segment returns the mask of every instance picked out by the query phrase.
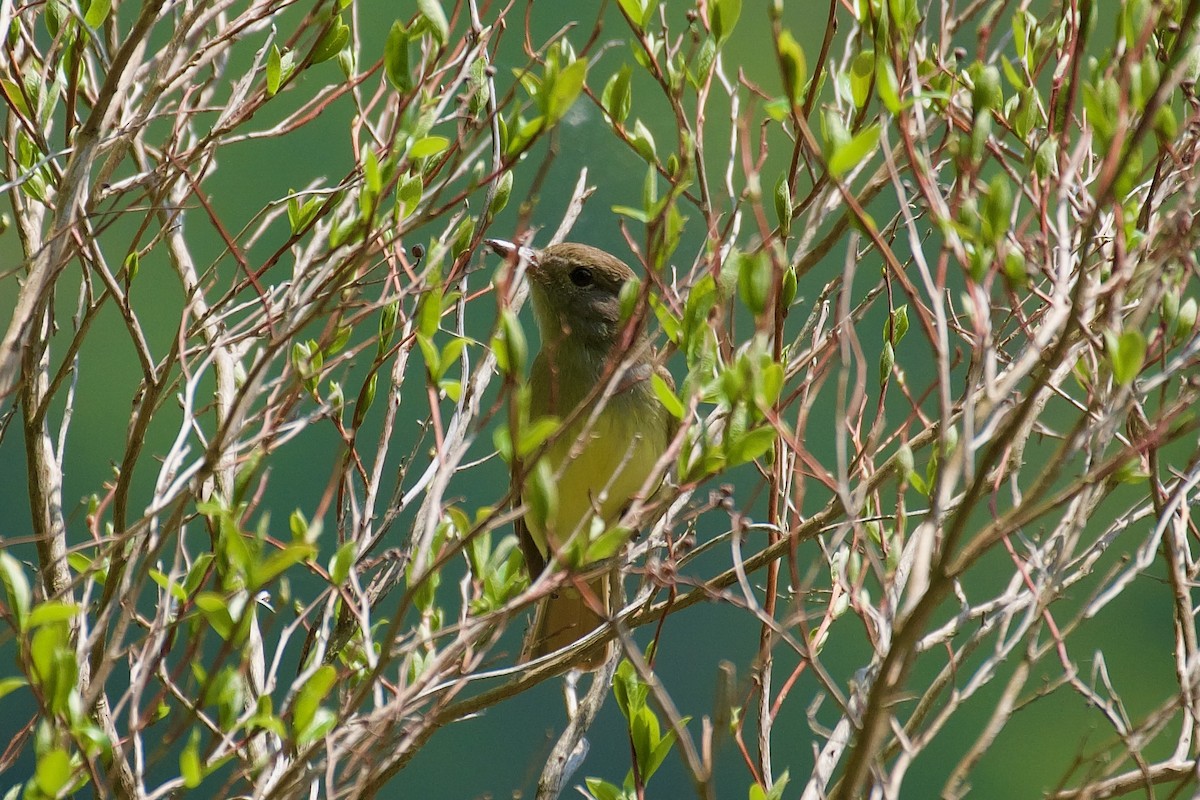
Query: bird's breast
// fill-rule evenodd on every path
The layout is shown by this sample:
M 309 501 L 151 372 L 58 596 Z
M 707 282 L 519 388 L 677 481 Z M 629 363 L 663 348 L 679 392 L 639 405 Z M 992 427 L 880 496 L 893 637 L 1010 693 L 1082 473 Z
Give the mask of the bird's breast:
M 625 397 L 618 393 L 592 421 L 586 413 L 562 430 L 543 455 L 553 475 L 557 493 L 557 506 L 550 520 L 527 517 L 528 526 L 543 554 L 547 554 L 547 536 L 560 545 L 579 530 L 585 536 L 597 515 L 607 526 L 616 521 L 632 497 L 642 489 L 668 444 L 662 408 L 649 397 Z

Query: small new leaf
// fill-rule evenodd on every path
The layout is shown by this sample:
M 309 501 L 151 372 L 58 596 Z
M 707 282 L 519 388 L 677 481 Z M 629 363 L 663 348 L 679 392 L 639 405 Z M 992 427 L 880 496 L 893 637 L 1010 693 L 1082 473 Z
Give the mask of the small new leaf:
M 862 109 L 869 99 L 871 85 L 875 70 L 875 53 L 871 51 L 863 51 L 856 56 L 851 66 L 849 78 L 852 98 L 856 107 Z
M 661 375 L 656 373 L 651 376 L 652 387 L 660 402 L 669 413 L 677 419 L 683 419 L 685 408 L 682 402 L 668 383 Z
M 439 44 L 445 45 L 449 36 L 449 24 L 443 8 L 438 0 L 418 0 L 418 7 L 429 24 L 434 37 Z
M 789 31 L 783 30 L 777 40 L 777 46 L 779 54 L 785 93 L 793 106 L 800 105 L 804 98 L 804 92 L 807 81 L 807 66 L 803 49 Z
M 587 61 L 581 58 L 571 63 L 558 74 L 551 87 L 546 102 L 546 116 L 549 124 L 553 124 L 562 118 L 580 95 L 585 81 L 587 68 Z
M 88 5 L 84 18 L 85 24 L 90 28 L 97 28 L 103 23 L 110 13 L 112 4 L 110 0 L 92 0 Z
M 602 106 L 614 123 L 623 124 L 629 113 L 631 106 L 631 81 L 632 69 L 627 63 L 615 74 L 609 79 L 602 93 L 601 102 Z
M 777 182 L 774 193 L 774 201 L 777 220 L 782 234 L 786 237 L 790 230 L 792 209 L 792 197 L 787 174 L 782 174 Z
M 1140 330 L 1129 329 L 1118 336 L 1109 330 L 1104 335 L 1112 367 L 1114 380 L 1121 386 L 1129 386 L 1143 367 L 1147 346 L 1145 338 Z
M 718 45 L 724 43 L 732 32 L 737 22 L 741 12 L 742 0 L 710 0 L 708 5 L 709 11 L 709 25 Z
M 266 78 L 267 92 L 268 96 L 274 96 L 280 87 L 282 78 L 282 56 L 277 46 L 273 44 L 269 53 L 266 68 Z
M 409 153 L 410 158 L 415 159 L 432 157 L 444 151 L 449 146 L 449 142 L 448 138 L 441 136 L 427 136 L 414 142 L 410 148 Z
M 409 36 L 407 30 L 400 21 L 396 21 L 390 31 L 385 46 L 384 61 L 386 74 L 389 81 L 398 92 L 409 93 L 413 87 L 410 67 L 409 44 Z
M 311 57 L 311 63 L 315 65 L 329 60 L 337 56 L 350 40 L 350 29 L 344 22 L 336 18 L 314 48 Z
M 864 129 L 847 142 L 835 147 L 829 159 L 828 166 L 829 172 L 836 177 L 840 177 L 859 165 L 877 145 L 880 134 L 880 125 L 876 123 Z

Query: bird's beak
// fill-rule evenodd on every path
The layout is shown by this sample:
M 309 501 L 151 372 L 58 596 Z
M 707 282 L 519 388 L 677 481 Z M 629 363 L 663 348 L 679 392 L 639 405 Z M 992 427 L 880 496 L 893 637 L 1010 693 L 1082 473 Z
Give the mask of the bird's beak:
M 483 242 L 494 252 L 503 258 L 511 260 L 523 260 L 532 267 L 536 267 L 538 263 L 537 251 L 527 246 L 519 245 L 506 240 L 496 239 L 487 239 Z

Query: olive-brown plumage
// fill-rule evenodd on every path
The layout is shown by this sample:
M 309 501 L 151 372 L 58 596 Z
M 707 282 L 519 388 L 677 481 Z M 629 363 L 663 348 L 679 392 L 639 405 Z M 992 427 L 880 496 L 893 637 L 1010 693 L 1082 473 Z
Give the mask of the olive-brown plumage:
M 649 379 L 656 370 L 670 382 L 670 375 L 653 363 L 653 353 L 642 335 L 626 336 L 620 310 L 620 289 L 637 277 L 623 261 L 597 248 L 575 243 L 563 243 L 538 251 L 526 250 L 531 297 L 542 343 L 530 370 L 530 416 L 533 420 L 549 415 L 567 421 L 542 455 L 555 478 L 557 505 L 549 515 L 534 511 L 526 501 L 523 548 L 532 578 L 573 537 L 587 537 L 614 524 L 633 497 L 644 487 L 673 436 L 675 421 L 657 399 Z M 613 612 L 611 584 L 616 571 L 589 580 L 584 591 L 568 584 L 540 604 L 524 653 L 534 659 L 569 646 L 605 623 Z M 624 368 L 611 395 L 602 400 L 598 385 L 620 368 Z M 573 665 L 589 669 L 599 667 L 606 653 L 602 649 Z M 518 249 L 509 243 L 488 241 L 495 251 L 509 257 Z

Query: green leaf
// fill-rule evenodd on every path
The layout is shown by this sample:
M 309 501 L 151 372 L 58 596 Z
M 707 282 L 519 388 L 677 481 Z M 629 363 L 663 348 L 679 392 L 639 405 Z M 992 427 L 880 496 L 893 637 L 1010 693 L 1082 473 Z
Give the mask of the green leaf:
M 631 106 L 631 84 L 632 68 L 626 63 L 619 71 L 612 76 L 606 84 L 601 97 L 602 108 L 606 111 L 614 123 L 623 124 L 629 113 Z
M 611 207 L 612 213 L 628 217 L 644 224 L 648 223 L 653 217 L 644 210 L 629 206 L 619 205 L 615 205 Z
M 1008 233 L 1010 217 L 1013 211 L 1013 194 L 1006 175 L 1002 172 L 997 172 L 990 181 L 986 194 L 982 217 L 982 232 L 991 244 L 997 244 Z
M 329 566 L 330 580 L 334 586 L 341 586 L 347 580 L 357 552 L 357 543 L 353 541 L 347 541 L 338 548 Z
M 178 602 L 187 602 L 187 592 L 165 572 L 158 570 L 150 570 L 148 574 L 151 580 L 164 590 Z
M 653 166 L 649 166 L 643 183 L 642 204 L 647 214 L 652 217 L 657 215 L 658 209 L 658 170 Z
M 435 39 L 440 45 L 445 45 L 449 37 L 449 24 L 443 8 L 438 0 L 418 0 L 418 8 L 429 24 Z
M 534 139 L 546 126 L 547 121 L 545 115 L 539 115 L 530 120 L 526 121 L 518 117 L 519 127 L 510 137 L 506 153 L 510 158 L 514 158 L 520 153 L 525 150 Z
M 875 148 L 878 143 L 880 135 L 880 127 L 878 123 L 874 123 L 861 131 L 847 142 L 835 148 L 829 159 L 828 168 L 830 173 L 836 177 L 840 177 L 859 165 Z
M 593 778 L 589 777 L 584 779 L 588 791 L 595 800 L 622 800 L 625 796 L 621 789 L 613 784 L 598 778 Z
M 511 464 L 513 460 L 513 447 L 512 443 L 511 432 L 507 425 L 500 423 L 493 431 L 492 439 L 494 447 L 505 462 Z
M 472 117 L 478 119 L 487 113 L 489 102 L 491 98 L 491 87 L 488 81 L 489 62 L 482 56 L 475 59 L 471 66 L 468 87 L 468 110 Z
M 1140 330 L 1130 329 L 1118 336 L 1110 331 L 1105 331 L 1105 339 L 1112 366 L 1114 378 L 1120 386 L 1129 386 L 1143 367 L 1147 346 L 1146 340 Z
M 553 124 L 562 118 L 580 95 L 585 82 L 587 67 L 587 60 L 580 58 L 571 63 L 557 75 L 546 99 L 545 114 L 548 124 Z
M 199 730 L 193 729 L 191 737 L 179 757 L 180 774 L 185 786 L 189 788 L 196 788 L 204 779 L 199 749 Z
M 641 282 L 637 278 L 627 281 L 622 286 L 618 294 L 619 312 L 619 320 L 623 323 L 631 319 L 638 305 L 639 298 L 641 297 Z
M 670 341 L 678 343 L 681 331 L 681 321 L 665 303 L 652 293 L 649 297 L 649 302 L 664 333 Z
M 400 220 L 412 214 L 418 207 L 422 198 L 424 185 L 420 176 L 415 175 L 405 178 L 397 187 L 398 213 Z
M 289 568 L 314 556 L 317 551 L 314 546 L 304 542 L 292 542 L 272 554 L 262 562 L 254 565 L 249 581 L 252 587 L 257 588 L 265 585 L 281 574 Z
M 729 36 L 735 27 L 741 12 L 742 0 L 709 0 L 708 6 L 709 14 L 709 25 L 718 45 L 722 44 Z
M 785 770 L 775 781 L 767 795 L 765 800 L 782 800 L 785 791 L 790 778 L 789 771 Z
M 781 283 L 781 290 L 780 304 L 785 309 L 789 308 L 795 300 L 798 287 L 798 281 L 795 269 L 790 266 L 785 270 Z
M 510 198 L 513 184 L 513 174 L 511 170 L 506 170 L 499 175 L 494 185 L 495 189 L 488 210 L 488 217 L 493 218 L 505 208 Z
M 806 59 L 802 48 L 789 31 L 785 30 L 780 33 L 776 43 L 778 49 L 785 93 L 790 100 L 793 106 L 800 105 L 804 98 L 805 87 L 808 79 Z
M 346 325 L 336 327 L 333 338 L 325 349 L 326 353 L 331 355 L 340 352 L 348 342 L 353 330 L 352 326 Z
M 639 118 L 635 122 L 633 131 L 630 136 L 631 143 L 635 150 L 643 159 L 652 164 L 656 163 L 656 148 L 653 136 L 649 130 Z
M 771 290 L 772 274 L 771 266 L 765 253 L 739 253 L 738 258 L 738 279 L 739 295 L 746 306 L 757 318 L 766 312 Z
M 496 335 L 492 339 L 491 348 L 496 358 L 497 366 L 508 375 L 519 375 L 523 374 L 527 357 L 528 347 L 524 332 L 516 315 L 507 309 L 502 315 Z
M 618 5 L 640 33 L 648 23 L 656 4 L 655 0 L 618 0 Z
M 24 687 L 28 685 L 27 680 L 21 677 L 9 677 L 11 678 L 0 679 L 0 699 L 8 694 L 16 690 Z
M 87 26 L 94 29 L 99 27 L 105 20 L 108 16 L 111 10 L 111 0 L 90 0 L 84 17 L 84 21 Z
M 891 312 L 887 321 L 885 322 L 883 338 L 885 342 L 889 342 L 893 344 L 899 344 L 909 329 L 909 323 L 907 309 L 907 304 L 902 304 Z
M 60 601 L 47 601 L 35 607 L 30 614 L 28 620 L 28 627 L 32 629 L 41 625 L 70 620 L 77 614 L 81 607 L 79 604 Z
M 1200 308 L 1195 297 L 1191 297 L 1181 303 L 1175 321 L 1173 332 L 1173 339 L 1181 339 L 1190 334 L 1196 322 Z
M 341 19 L 335 19 L 322 37 L 314 47 L 311 56 L 311 63 L 315 65 L 329 60 L 337 56 L 350 40 L 350 29 Z
M 754 385 L 754 393 L 755 401 L 761 409 L 770 409 L 777 403 L 783 387 L 784 379 L 784 369 L 782 365 L 769 359 L 762 367 L 756 378 Z
M 316 710 L 309 726 L 298 733 L 297 742 L 300 747 L 304 747 L 323 737 L 332 730 L 337 721 L 337 715 L 329 709 L 321 707 Z
M 973 82 L 972 97 L 973 111 L 977 114 L 986 111 L 999 110 L 1003 105 L 1003 93 L 999 68 L 994 65 L 982 65 L 977 63 L 968 71 Z
M 336 682 L 337 674 L 336 670 L 333 666 L 326 664 L 317 669 L 308 679 L 298 693 L 293 703 L 292 726 L 294 732 L 299 733 L 306 731 L 315 719 L 317 711 L 321 703 L 328 695 Z
M 417 313 L 418 333 L 431 341 L 433 336 L 438 332 L 441 317 L 443 298 L 441 287 L 433 286 L 421 299 Z
M 643 782 L 648 781 L 661 765 L 670 751 L 676 739 L 676 731 L 672 729 L 666 732 L 650 753 L 644 766 L 644 771 L 642 776 Z M 689 718 L 685 718 L 681 721 L 686 724 Z
M 10 80 L 0 79 L 0 88 L 9 103 L 23 116 L 32 117 L 30 110 L 21 87 L 16 83 Z M 32 163 L 28 158 L 18 156 L 18 164 L 24 169 L 28 169 Z
M 367 189 L 376 195 L 382 187 L 382 176 L 377 155 L 373 149 L 367 149 L 363 164 L 363 169 L 364 181 Z
M 399 309 L 399 301 L 397 300 L 386 305 L 381 309 L 377 339 L 377 352 L 379 357 L 383 356 L 389 348 L 397 326 Z
M 644 777 L 648 772 L 653 753 L 661 741 L 660 728 L 657 716 L 650 708 L 642 706 L 630 721 L 630 734 L 634 746 L 636 761 Z
M 195 604 L 200 609 L 208 623 L 222 639 L 227 640 L 232 636 L 235 630 L 235 622 L 230 612 L 224 596 L 214 592 L 202 592 L 196 595 Z
M 1005 278 L 1013 289 L 1026 287 L 1028 282 L 1028 274 L 1025 257 L 1020 251 L 1015 249 L 1009 251 L 1005 256 L 1003 267 Z
M 762 108 L 769 118 L 779 122 L 785 121 L 792 112 L 792 102 L 785 97 L 775 97 L 774 100 L 770 100 L 762 104 Z
M 6 550 L 0 550 L 0 580 L 4 585 L 9 608 L 13 610 L 16 620 L 18 630 L 27 631 L 32 599 L 32 592 L 28 579 L 20 562 Z
M 417 337 L 417 341 L 423 356 L 429 376 L 431 380 L 436 380 L 440 369 L 439 357 L 440 353 L 430 337 L 418 331 Z
M 442 136 L 427 136 L 414 142 L 410 148 L 409 153 L 410 158 L 414 159 L 427 158 L 438 154 L 445 150 L 449 145 L 449 139 Z
M 890 59 L 886 57 L 876 57 L 875 62 L 875 70 L 876 90 L 885 107 L 891 114 L 895 115 L 899 113 L 901 106 L 899 91 L 899 81 L 893 65 Z
M 282 56 L 277 46 L 273 44 L 269 53 L 266 68 L 266 78 L 267 92 L 268 96 L 274 96 L 277 92 L 281 84 L 282 70 Z
M 136 277 L 140 269 L 140 254 L 135 250 L 127 255 L 123 265 L 125 272 L 125 280 L 127 284 L 131 284 Z
M 687 77 L 692 86 L 698 90 L 702 88 L 710 76 L 717 52 L 717 43 L 710 37 L 705 39 L 695 60 L 694 67 L 688 64 L 687 71 Z
M 1112 479 L 1121 484 L 1135 484 L 1145 482 L 1149 477 L 1149 473 L 1144 469 L 1140 458 L 1136 457 L 1127 461 L 1120 466 L 1113 475 Z
M 43 687 L 51 686 L 54 678 L 56 657 L 58 650 L 65 644 L 65 636 L 62 625 L 47 625 L 37 629 L 30 641 L 29 650 L 32 669 L 30 673 L 36 684 Z
M 313 198 L 303 202 L 294 194 L 294 190 L 289 190 L 288 207 L 288 216 L 291 235 L 297 235 L 306 230 L 316 216 L 322 205 L 321 198 Z
M 588 564 L 597 562 L 614 556 L 625 542 L 629 541 L 633 534 L 632 529 L 627 526 L 616 525 L 607 529 L 590 541 L 585 551 L 582 562 Z
M 441 380 L 450 366 L 458 360 L 467 343 L 466 339 L 459 337 L 454 337 L 447 342 L 442 348 L 439 358 L 439 362 L 440 366 L 439 373 L 435 376 L 435 380 Z
M 213 553 L 201 553 L 196 558 L 189 569 L 183 585 L 184 590 L 189 596 L 197 590 L 207 576 L 209 568 L 214 558 Z
M 551 467 L 546 460 L 542 458 L 526 478 L 522 493 L 523 497 L 530 507 L 530 512 L 535 520 L 543 523 L 555 516 L 558 501 L 557 486 Z
M 619 708 L 628 723 L 645 706 L 645 702 L 649 692 L 649 687 L 641 681 L 632 664 L 627 660 L 623 660 L 615 673 L 613 683 L 613 693 Z
M 767 453 L 772 447 L 777 436 L 776 430 L 771 425 L 765 425 L 758 428 L 751 430 L 729 442 L 727 452 L 728 466 L 732 467 L 758 459 Z
M 651 376 L 651 384 L 656 396 L 667 411 L 677 419 L 682 419 L 685 413 L 685 406 L 665 379 L 656 372 Z
M 787 174 L 782 174 L 778 180 L 773 193 L 776 216 L 782 234 L 786 237 L 790 231 L 792 208 L 792 197 Z
M 856 107 L 862 109 L 869 99 L 871 85 L 875 72 L 875 53 L 869 50 L 858 53 L 851 66 L 849 77 L 852 98 Z
M 884 343 L 880 361 L 879 376 L 880 385 L 882 386 L 886 384 L 891 375 L 895 360 L 894 348 L 891 342 L 889 341 Z
M 45 4 L 45 12 L 43 19 L 47 31 L 52 38 L 57 36 L 65 20 L 69 17 L 69 13 L 63 0 L 51 0 Z M 8 794 L 3 800 L 9 800 Z
M 519 437 L 516 451 L 518 456 L 525 457 L 535 452 L 538 448 L 561 428 L 561 421 L 557 416 L 547 415 L 541 417 L 519 430 Z
M 384 59 L 385 72 L 389 81 L 397 91 L 406 94 L 412 90 L 413 86 L 410 63 L 409 45 L 410 41 L 408 32 L 402 23 L 397 20 L 393 25 L 390 31 L 385 44 Z
M 54 748 L 38 755 L 34 777 L 37 788 L 50 797 L 56 797 L 67 785 L 70 780 L 71 772 L 70 757 L 66 750 L 59 748 Z

